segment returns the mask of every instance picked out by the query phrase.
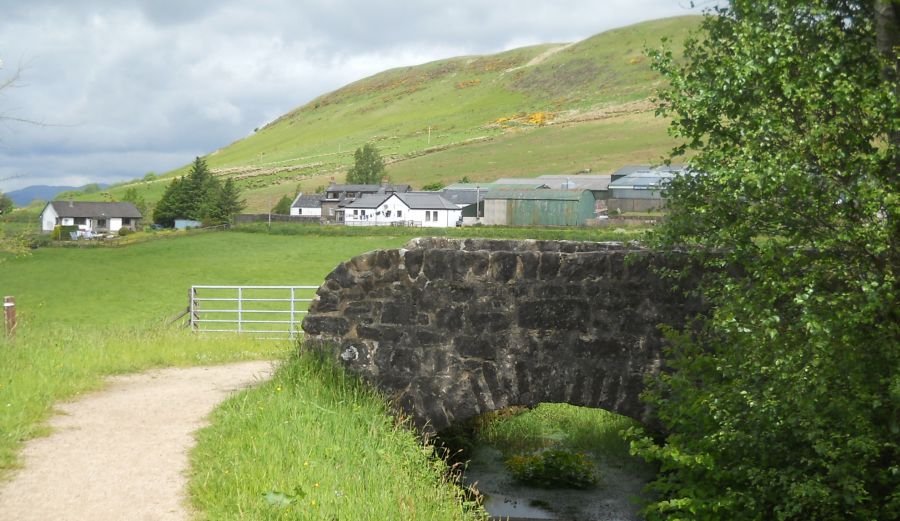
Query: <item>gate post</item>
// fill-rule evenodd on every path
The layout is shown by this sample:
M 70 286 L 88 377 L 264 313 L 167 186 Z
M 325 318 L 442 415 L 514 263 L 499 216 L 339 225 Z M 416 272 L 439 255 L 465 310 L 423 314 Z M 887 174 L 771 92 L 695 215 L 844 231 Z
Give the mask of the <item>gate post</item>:
M 189 299 L 190 321 L 191 332 L 196 332 L 198 327 L 197 320 L 198 318 L 196 298 L 196 290 L 194 286 L 192 286 L 189 291 Z
M 12 296 L 4 296 L 4 309 L 6 332 L 7 337 L 11 339 L 15 337 L 15 332 L 17 324 L 15 304 L 15 298 Z

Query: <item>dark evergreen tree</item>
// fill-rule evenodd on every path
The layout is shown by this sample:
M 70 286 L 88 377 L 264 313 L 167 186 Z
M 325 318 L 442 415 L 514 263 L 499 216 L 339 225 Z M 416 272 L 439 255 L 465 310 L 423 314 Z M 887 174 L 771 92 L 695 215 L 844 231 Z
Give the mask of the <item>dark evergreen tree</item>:
M 220 223 L 231 222 L 236 214 L 240 213 L 246 206 L 246 202 L 240 198 L 240 191 L 237 187 L 232 178 L 228 178 L 222 186 L 218 193 L 216 208 L 216 220 Z

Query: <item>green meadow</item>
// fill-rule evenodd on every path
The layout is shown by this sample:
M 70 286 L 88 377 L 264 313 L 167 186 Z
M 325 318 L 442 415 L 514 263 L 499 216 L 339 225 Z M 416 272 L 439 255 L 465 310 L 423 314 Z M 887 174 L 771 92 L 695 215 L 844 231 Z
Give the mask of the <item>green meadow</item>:
M 354 229 L 279 225 L 271 229 L 253 225 L 241 231 L 189 234 L 116 248 L 41 248 L 21 257 L 5 257 L 0 264 L 0 294 L 15 296 L 20 320 L 15 340 L 0 338 L 0 480 L 16 467 L 23 442 L 48 433 L 43 423 L 52 412 L 53 404 L 102 387 L 105 376 L 142 371 L 154 367 L 216 364 L 249 359 L 279 360 L 279 367 L 272 381 L 234 395 L 214 412 L 211 425 L 198 434 L 198 444 L 192 455 L 190 493 L 199 519 L 426 519 L 478 519 L 484 515 L 479 505 L 454 484 L 446 464 L 400 420 L 391 415 L 386 397 L 346 376 L 331 363 L 286 341 L 268 341 L 236 336 L 197 335 L 178 327 L 165 326 L 165 320 L 185 308 L 190 285 L 317 285 L 339 263 L 367 250 L 400 246 L 423 230 L 376 229 L 368 233 Z M 610 233 L 593 230 L 447 229 L 446 234 L 528 238 L 604 239 Z

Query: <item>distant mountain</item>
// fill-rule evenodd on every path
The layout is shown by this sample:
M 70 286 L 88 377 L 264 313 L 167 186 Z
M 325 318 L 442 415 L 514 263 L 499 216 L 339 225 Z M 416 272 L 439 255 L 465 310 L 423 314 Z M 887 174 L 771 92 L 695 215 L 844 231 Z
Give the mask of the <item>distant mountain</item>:
M 63 192 L 81 190 L 85 185 L 80 187 L 72 186 L 59 186 L 37 185 L 33 185 L 17 190 L 11 191 L 6 193 L 13 201 L 17 207 L 21 207 L 26 206 L 36 199 L 50 201 L 59 194 Z M 104 184 L 97 185 L 102 189 L 109 185 Z

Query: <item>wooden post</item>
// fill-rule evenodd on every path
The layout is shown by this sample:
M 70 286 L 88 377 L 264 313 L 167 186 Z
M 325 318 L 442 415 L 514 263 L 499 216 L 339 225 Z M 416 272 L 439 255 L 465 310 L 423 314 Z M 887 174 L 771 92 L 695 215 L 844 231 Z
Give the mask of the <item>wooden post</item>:
M 11 339 L 14 338 L 17 324 L 15 305 L 15 298 L 12 296 L 4 296 L 4 311 L 7 337 Z

